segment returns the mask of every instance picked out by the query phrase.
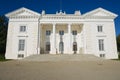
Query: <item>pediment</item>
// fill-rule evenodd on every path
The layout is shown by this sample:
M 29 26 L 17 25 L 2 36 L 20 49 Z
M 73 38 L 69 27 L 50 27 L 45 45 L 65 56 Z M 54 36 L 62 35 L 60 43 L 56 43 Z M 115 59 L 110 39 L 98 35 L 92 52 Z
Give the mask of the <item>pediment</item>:
M 96 9 L 87 13 L 83 15 L 85 18 L 112 18 L 113 19 L 117 17 L 118 15 L 115 14 L 102 8 L 97 8 L 99 9 Z
M 29 9 L 23 7 L 23 8 L 18 9 L 14 11 L 7 14 L 5 15 L 8 17 L 20 17 L 24 16 L 29 17 L 27 16 L 31 17 L 29 16 L 34 17 L 39 17 L 40 15 L 40 14 Z
M 100 12 L 97 12 L 91 15 L 92 16 L 111 16 L 111 15 L 102 11 L 98 11 Z

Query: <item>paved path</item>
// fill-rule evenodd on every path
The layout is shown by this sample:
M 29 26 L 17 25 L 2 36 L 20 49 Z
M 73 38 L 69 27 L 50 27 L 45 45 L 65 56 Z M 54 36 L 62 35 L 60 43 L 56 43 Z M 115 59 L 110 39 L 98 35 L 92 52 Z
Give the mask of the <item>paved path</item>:
M 0 62 L 0 80 L 120 80 L 120 63 L 119 61 L 105 60 L 103 61 L 59 61 L 55 62 L 49 61 L 44 62 L 28 61 L 14 61 Z

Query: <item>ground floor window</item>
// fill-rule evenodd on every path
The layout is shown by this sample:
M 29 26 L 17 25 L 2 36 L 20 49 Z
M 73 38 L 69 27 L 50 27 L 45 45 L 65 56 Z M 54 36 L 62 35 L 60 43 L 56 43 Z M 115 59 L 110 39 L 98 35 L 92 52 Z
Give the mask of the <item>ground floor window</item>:
M 100 57 L 104 58 L 105 56 L 105 54 L 100 54 Z
M 18 48 L 19 51 L 24 51 L 25 47 L 25 40 L 24 39 L 20 39 L 19 41 Z
M 24 54 L 18 54 L 18 58 L 23 58 L 24 56 Z
M 99 47 L 99 51 L 104 51 L 104 40 L 103 39 L 99 39 L 98 41 Z

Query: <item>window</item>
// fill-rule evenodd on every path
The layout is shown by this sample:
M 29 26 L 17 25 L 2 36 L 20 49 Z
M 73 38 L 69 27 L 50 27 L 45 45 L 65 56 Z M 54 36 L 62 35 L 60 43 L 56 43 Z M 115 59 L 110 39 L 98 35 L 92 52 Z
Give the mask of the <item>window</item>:
M 59 35 L 64 35 L 64 31 L 62 29 L 60 32 L 59 30 Z
M 77 31 L 75 30 L 73 31 L 72 32 L 73 35 L 77 35 Z
M 99 25 L 96 27 L 98 28 L 98 32 L 103 32 L 103 26 Z
M 48 29 L 46 32 L 46 35 L 50 35 L 51 33 L 50 29 L 49 31 Z
M 26 26 L 20 26 L 20 32 L 25 32 L 26 30 Z
M 18 58 L 23 58 L 24 56 L 24 54 L 18 54 Z
M 105 56 L 105 54 L 100 54 L 100 57 L 104 58 Z
M 102 39 L 97 40 L 99 41 L 99 51 L 104 51 L 104 40 Z
M 26 40 L 22 39 L 20 40 L 19 41 L 19 46 L 18 50 L 20 51 L 24 51 L 25 45 L 25 41 Z

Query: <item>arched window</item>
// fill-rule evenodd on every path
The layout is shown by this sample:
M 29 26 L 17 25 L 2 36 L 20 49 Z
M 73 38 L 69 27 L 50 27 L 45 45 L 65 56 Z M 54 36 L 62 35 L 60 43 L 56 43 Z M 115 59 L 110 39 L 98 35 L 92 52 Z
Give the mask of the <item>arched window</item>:
M 46 42 L 46 51 L 50 51 L 50 42 Z
M 60 53 L 63 53 L 64 49 L 64 44 L 65 43 L 61 42 L 59 44 L 59 49 Z

